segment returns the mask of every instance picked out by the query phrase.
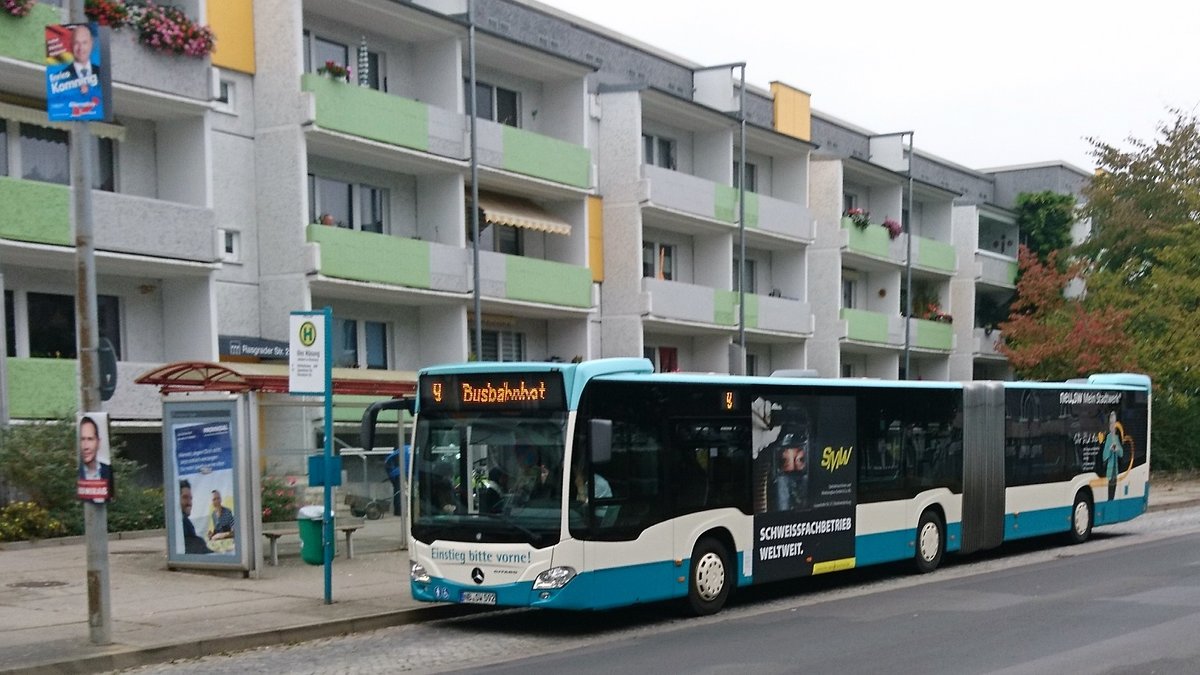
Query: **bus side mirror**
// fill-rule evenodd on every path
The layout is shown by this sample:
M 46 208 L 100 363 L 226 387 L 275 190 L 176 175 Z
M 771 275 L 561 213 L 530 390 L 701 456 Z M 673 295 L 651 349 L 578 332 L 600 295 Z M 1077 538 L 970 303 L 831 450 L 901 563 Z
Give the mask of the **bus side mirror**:
M 610 462 L 612 454 L 612 421 L 605 419 L 590 419 L 589 424 L 589 448 L 592 465 Z
M 415 408 L 415 399 L 391 399 L 370 404 L 364 412 L 360 429 L 360 445 L 365 450 L 371 450 L 374 446 L 375 434 L 378 416 L 381 411 L 388 410 L 403 410 L 412 414 Z

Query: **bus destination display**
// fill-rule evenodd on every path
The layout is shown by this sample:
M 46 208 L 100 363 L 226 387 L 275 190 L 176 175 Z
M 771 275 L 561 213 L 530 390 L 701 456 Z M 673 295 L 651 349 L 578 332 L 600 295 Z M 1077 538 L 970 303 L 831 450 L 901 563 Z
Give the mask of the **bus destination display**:
M 487 409 L 496 410 L 563 410 L 565 406 L 562 379 L 558 372 L 529 372 L 525 373 L 468 374 L 422 377 L 420 382 L 421 408 L 454 411 Z

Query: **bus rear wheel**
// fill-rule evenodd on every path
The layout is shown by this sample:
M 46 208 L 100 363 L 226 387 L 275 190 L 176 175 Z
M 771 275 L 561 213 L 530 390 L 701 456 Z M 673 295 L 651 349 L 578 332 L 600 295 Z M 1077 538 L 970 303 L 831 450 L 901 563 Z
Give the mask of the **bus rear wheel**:
M 725 546 L 713 537 L 705 537 L 698 542 L 693 552 L 689 574 L 688 607 L 693 615 L 700 616 L 711 615 L 721 610 L 729 597 L 733 583 L 731 557 Z
M 943 557 L 945 549 L 945 527 L 941 517 L 936 511 L 927 510 L 922 513 L 917 529 L 916 549 L 914 560 L 916 571 L 923 574 L 932 572 L 938 568 Z
M 1087 541 L 1090 537 L 1093 525 L 1093 509 L 1091 501 L 1082 489 L 1076 494 L 1071 513 L 1071 526 L 1067 533 L 1068 541 L 1073 544 L 1079 544 Z

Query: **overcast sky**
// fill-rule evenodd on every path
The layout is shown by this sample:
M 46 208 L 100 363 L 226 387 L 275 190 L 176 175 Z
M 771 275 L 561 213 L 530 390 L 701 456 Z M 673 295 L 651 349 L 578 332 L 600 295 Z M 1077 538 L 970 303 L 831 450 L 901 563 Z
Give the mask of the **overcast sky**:
M 703 65 L 747 61 L 747 82 L 765 89 L 775 79 L 811 93 L 813 108 L 878 133 L 913 130 L 916 148 L 976 169 L 1061 159 L 1088 171 L 1094 168 L 1087 136 L 1122 146 L 1126 137 L 1151 138 L 1158 123 L 1171 118 L 1170 107 L 1200 114 L 1200 53 L 1195 36 L 1200 28 L 1200 4 L 1192 0 L 1141 0 L 1119 3 L 1108 0 L 1012 0 L 1002 3 L 941 0 L 737 0 L 541 0 L 547 4 Z

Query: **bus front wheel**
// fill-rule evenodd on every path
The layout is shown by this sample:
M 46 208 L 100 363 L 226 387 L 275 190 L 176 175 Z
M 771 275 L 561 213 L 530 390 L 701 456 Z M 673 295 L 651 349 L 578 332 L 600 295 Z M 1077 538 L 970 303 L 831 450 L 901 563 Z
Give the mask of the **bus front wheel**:
M 697 616 L 711 615 L 721 610 L 729 597 L 733 583 L 731 557 L 725 546 L 714 538 L 706 537 L 698 542 L 692 555 L 689 575 L 688 606 L 692 613 Z
M 923 574 L 936 570 L 940 564 L 945 550 L 945 528 L 942 519 L 936 511 L 926 510 L 921 516 L 917 529 L 916 551 L 914 559 L 916 571 Z
M 1068 532 L 1068 541 L 1075 545 L 1089 540 L 1093 525 L 1093 509 L 1091 501 L 1082 489 L 1076 494 L 1071 513 L 1071 526 Z

